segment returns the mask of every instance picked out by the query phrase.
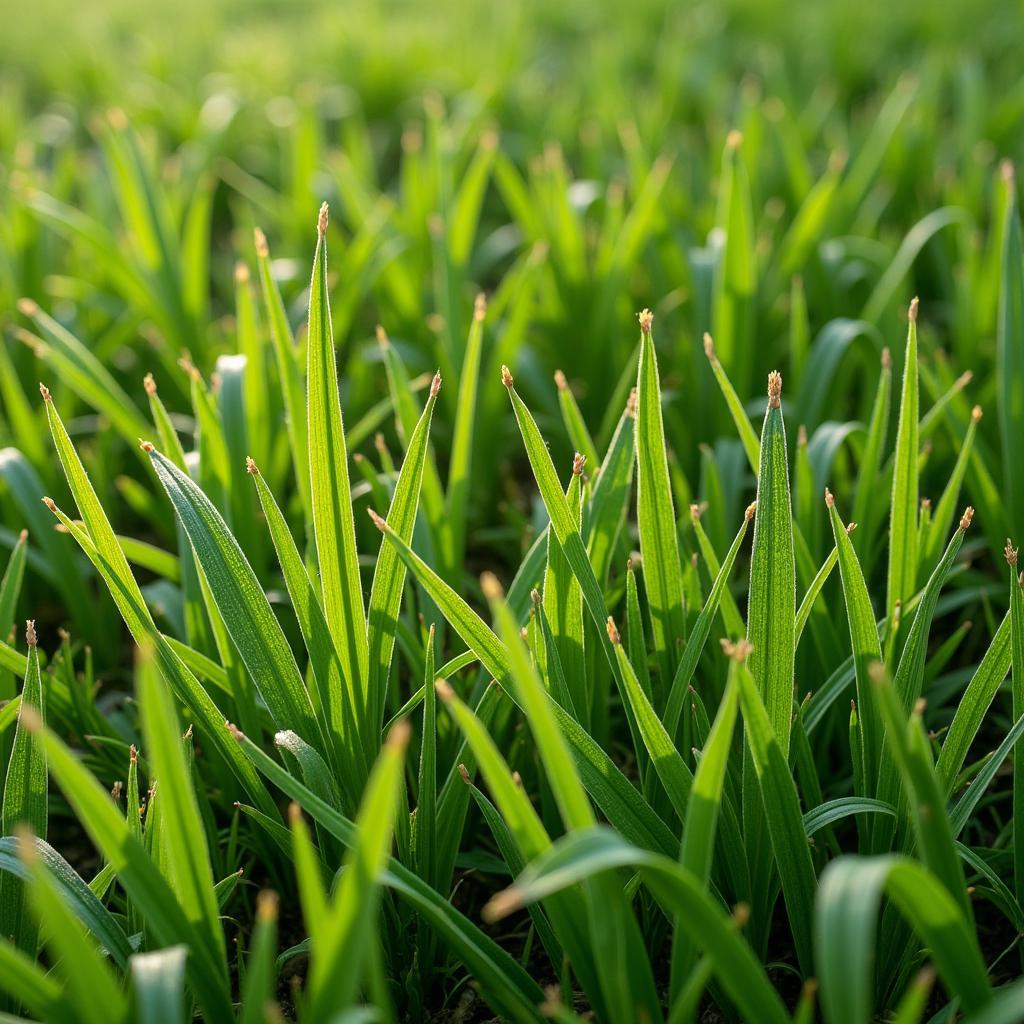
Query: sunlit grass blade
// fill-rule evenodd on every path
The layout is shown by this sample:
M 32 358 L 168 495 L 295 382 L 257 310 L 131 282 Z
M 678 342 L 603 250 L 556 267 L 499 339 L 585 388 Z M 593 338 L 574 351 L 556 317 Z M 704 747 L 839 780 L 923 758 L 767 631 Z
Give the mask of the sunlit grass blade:
M 186 944 L 197 953 L 189 958 L 186 971 L 189 982 L 199 1004 L 211 1019 L 227 1019 L 231 1012 L 226 963 L 209 944 L 205 931 L 197 931 L 189 921 L 164 876 L 131 831 L 104 789 L 75 756 L 53 733 L 37 722 L 47 754 L 49 771 L 56 780 L 88 835 L 116 872 L 119 880 L 138 908 L 148 930 L 161 945 Z
M 749 668 L 762 696 L 783 756 L 788 754 L 794 694 L 796 592 L 792 510 L 789 487 L 785 432 L 781 408 L 781 376 L 774 372 L 769 379 L 769 398 L 761 440 L 756 513 L 751 561 L 750 593 L 748 601 L 747 638 L 752 646 Z
M 155 470 L 170 499 L 176 514 L 186 531 L 232 639 L 279 728 L 293 728 L 308 741 L 322 749 L 324 744 L 304 683 L 281 628 L 247 559 L 214 505 L 193 481 L 164 456 L 150 446 L 148 450 Z
M 430 924 L 480 981 L 484 995 L 496 1011 L 515 1021 L 536 1022 L 535 1008 L 543 998 L 541 990 L 517 962 L 414 873 L 390 858 L 382 876 L 383 884 L 399 893 Z M 264 776 L 300 805 L 349 849 L 356 843 L 355 825 L 316 796 L 248 739 L 236 736 L 246 754 Z
M 917 570 L 917 537 L 919 428 L 918 352 L 917 329 L 918 303 L 915 298 L 909 307 L 908 328 L 891 494 L 888 574 L 887 578 L 886 617 L 891 620 L 897 602 L 905 603 L 914 593 Z
M 369 696 L 374 713 L 370 725 L 373 730 L 379 729 L 385 705 L 387 687 L 395 640 L 394 622 L 399 614 L 405 577 L 405 568 L 393 547 L 383 542 L 377 558 L 368 606 L 369 680 Z M 411 543 L 427 464 L 430 457 L 429 438 L 432 417 L 441 385 L 440 375 L 434 375 L 426 405 L 410 437 L 387 516 L 388 526 L 407 542 Z M 374 733 L 367 729 L 366 742 L 375 745 Z
M 651 330 L 653 317 L 648 309 L 640 313 L 641 336 L 637 386 L 636 429 L 637 461 L 637 518 L 644 577 L 656 660 L 663 688 L 674 675 L 679 649 L 685 638 L 685 629 L 679 551 L 661 408 L 661 393 L 656 354 Z
M 853 509 L 853 521 L 859 524 L 860 532 L 854 541 L 854 547 L 862 558 L 868 558 L 877 523 L 879 504 L 875 499 L 877 478 L 885 449 L 889 426 L 892 383 L 891 357 L 889 349 L 885 348 L 882 353 L 878 383 L 872 408 L 861 466 L 862 470 L 856 490 Z
M 325 616 L 340 655 L 347 679 L 353 680 L 359 694 L 354 714 L 358 722 L 365 722 L 368 703 L 369 661 L 365 615 L 357 553 L 348 470 L 348 458 L 339 395 L 334 341 L 327 286 L 327 204 L 322 205 L 318 221 L 318 239 L 312 273 L 309 312 L 307 370 L 307 408 L 308 448 L 314 528 Z
M 813 963 L 812 942 L 813 898 L 817 886 L 814 868 L 806 842 L 792 838 L 802 834 L 802 817 L 797 790 L 785 757 L 753 678 L 745 664 L 741 664 L 736 674 L 744 722 L 744 733 L 757 777 L 767 828 L 779 874 L 799 962 L 805 975 L 811 976 Z M 749 648 L 735 648 L 733 657 L 742 660 L 751 655 Z
M 642 798 L 604 751 L 580 725 L 558 705 L 554 705 L 555 717 L 570 746 L 585 788 L 613 825 L 629 839 L 646 848 L 676 853 L 678 845 L 666 825 Z M 476 654 L 484 667 L 510 695 L 516 694 L 509 678 L 508 650 L 465 601 L 390 531 L 385 530 L 385 536 L 395 545 L 407 566 L 438 606 L 452 627 Z M 383 519 L 377 525 L 383 527 Z
M 211 742 L 215 743 L 247 792 L 265 813 L 275 816 L 277 812 L 265 788 L 249 764 L 223 735 L 224 716 L 156 627 L 142 594 L 78 455 L 45 387 L 43 393 L 52 436 L 64 471 L 85 525 L 84 530 L 76 527 L 49 498 L 43 499 L 49 508 L 72 533 L 101 575 L 134 639 L 141 646 L 153 644 L 161 671 Z
M 1024 721 L 1024 575 L 1018 572 L 1018 549 L 1012 547 L 1008 539 L 1005 551 L 1010 577 L 1010 594 L 1012 693 L 1012 709 L 1015 722 Z M 1012 763 L 1013 773 L 1012 808 L 1015 822 L 1024 822 L 1024 746 L 1014 745 Z M 1014 827 L 1013 855 L 1015 894 L 1019 904 L 1024 900 L 1024 829 Z
M 620 836 L 605 827 L 567 836 L 554 845 L 545 858 L 528 865 L 526 871 L 491 906 L 505 913 L 583 880 L 596 872 L 627 866 L 638 868 L 642 878 L 662 907 L 682 921 L 701 950 L 713 960 L 716 977 L 745 1018 L 772 1024 L 788 1022 L 789 1017 L 748 944 L 737 932 L 725 911 L 704 891 L 692 874 L 667 857 L 632 846 Z
M 817 900 L 815 923 L 817 967 L 822 989 L 822 1002 L 828 1024 L 862 1024 L 873 1016 L 874 988 L 872 973 L 878 913 L 883 894 L 887 895 L 927 946 L 949 993 L 960 998 L 965 1009 L 972 1010 L 987 1004 L 991 995 L 986 969 L 974 934 L 955 899 L 925 866 L 904 857 L 860 858 L 847 855 L 832 862 L 823 874 Z
M 11 755 L 6 767 L 0 816 L 3 836 L 12 836 L 20 829 L 28 829 L 42 840 L 46 840 L 48 825 L 48 791 L 46 755 L 38 734 L 25 728 L 22 723 L 26 714 L 34 715 L 42 721 L 44 701 L 34 621 L 28 621 L 26 631 L 28 658 Z M 5 872 L 0 879 L 0 934 L 11 939 L 20 950 L 31 957 L 35 956 L 38 939 L 37 921 L 29 914 L 22 882 Z
M 128 1021 L 128 1002 L 113 971 L 89 939 L 82 924 L 63 902 L 47 870 L 39 860 L 30 832 L 25 831 L 18 850 L 29 870 L 28 898 L 40 924 L 45 923 L 46 944 L 64 987 L 65 994 L 77 1009 L 78 1018 L 87 1024 L 105 1024 Z
M 153 661 L 151 651 L 142 650 L 138 667 L 138 692 L 146 754 L 154 777 L 159 781 L 163 809 L 174 825 L 164 831 L 166 861 L 176 895 L 187 918 L 197 934 L 203 936 L 203 946 L 195 954 L 207 956 L 219 963 L 224 961 L 226 953 L 205 833 L 192 785 L 191 775 L 182 752 L 177 716 L 171 696 Z

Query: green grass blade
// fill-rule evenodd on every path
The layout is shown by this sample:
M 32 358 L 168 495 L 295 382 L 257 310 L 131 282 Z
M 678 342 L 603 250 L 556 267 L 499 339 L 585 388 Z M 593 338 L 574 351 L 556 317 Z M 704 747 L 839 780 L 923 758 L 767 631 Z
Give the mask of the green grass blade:
M 1012 709 L 1014 721 L 1018 723 L 1024 722 L 1024 574 L 1017 574 L 1018 551 L 1007 541 L 1005 554 L 1010 568 L 1010 609 L 1011 627 Z M 1012 808 L 1015 822 L 1024 822 L 1024 747 L 1015 745 L 1013 751 L 1013 775 Z M 1015 893 L 1019 904 L 1024 900 L 1024 828 L 1014 828 L 1013 853 Z M 1003 758 L 993 759 L 997 763 L 1002 763 Z
M 897 602 L 905 603 L 914 593 L 917 573 L 917 514 L 918 506 L 919 404 L 917 326 L 918 304 L 916 298 L 910 305 L 908 329 L 892 485 L 890 512 L 889 556 L 887 581 L 886 618 L 891 619 Z
M 636 429 L 637 464 L 637 518 L 643 568 L 656 660 L 663 687 L 674 676 L 679 647 L 686 638 L 679 552 L 661 406 L 661 389 L 651 327 L 654 316 L 645 309 L 640 315 L 641 336 L 637 386 Z
M 265 1024 L 267 1008 L 272 1003 L 276 988 L 275 960 L 277 948 L 278 899 L 276 893 L 264 890 L 259 893 L 256 903 L 256 922 L 250 944 L 241 992 L 241 1005 L 238 1019 L 240 1024 Z
M 182 1020 L 184 1016 L 183 983 L 188 952 L 186 947 L 179 945 L 170 948 L 136 954 L 131 961 L 132 986 L 135 996 L 135 1011 L 138 1024 L 165 1024 Z
M 803 834 L 802 817 L 796 787 L 785 756 L 749 669 L 741 665 L 736 675 L 744 720 L 744 732 L 759 784 L 768 832 L 782 884 L 783 893 L 800 965 L 805 975 L 810 976 L 813 962 L 812 945 L 813 901 L 817 883 L 808 845 L 793 838 Z M 738 648 L 735 656 L 742 658 L 748 653 Z
M 214 505 L 196 484 L 169 460 L 150 446 L 149 453 L 155 470 L 192 545 L 232 639 L 278 728 L 291 728 L 322 749 L 324 742 L 314 716 L 310 700 L 290 647 L 249 562 Z
M 774 372 L 769 379 L 769 398 L 762 434 L 748 604 L 747 638 L 752 646 L 749 668 L 767 708 L 775 735 L 784 757 L 788 754 L 794 695 L 796 584 L 792 510 L 789 487 L 785 432 L 781 408 L 781 376 Z
M 177 716 L 171 696 L 153 661 L 151 652 L 143 650 L 138 667 L 138 692 L 146 754 L 154 777 L 159 781 L 163 810 L 174 824 L 165 831 L 165 848 L 169 872 L 176 895 L 186 916 L 197 935 L 203 936 L 203 946 L 195 955 L 211 956 L 218 963 L 224 962 L 226 954 L 205 831 L 193 789 L 190 771 L 183 756 Z
M 47 766 L 45 751 L 37 733 L 25 728 L 23 723 L 26 713 L 43 719 L 43 694 L 34 621 L 28 621 L 26 632 L 28 658 L 11 755 L 6 769 L 0 818 L 3 835 L 10 836 L 20 829 L 28 829 L 42 840 L 46 840 L 48 824 Z M 35 919 L 28 913 L 23 885 L 19 880 L 5 873 L 0 880 L 0 934 L 13 940 L 18 949 L 30 956 L 35 956 L 38 939 L 38 930 Z
M 1024 531 L 1024 478 L 1019 465 L 1019 442 L 1024 433 L 1024 249 L 1015 188 L 1011 188 L 1006 220 L 997 324 L 997 352 L 995 373 L 998 381 L 997 399 L 1003 467 L 1003 489 L 1012 531 L 1019 537 Z
M 926 867 L 904 857 L 861 858 L 848 856 L 833 861 L 823 874 L 817 900 L 815 927 L 817 962 L 826 1020 L 831 1024 L 860 1024 L 872 1018 L 874 1005 L 872 968 L 878 912 L 883 893 L 888 896 L 928 947 L 950 995 L 959 996 L 965 1009 L 972 1010 L 987 1004 L 991 994 L 986 969 L 973 932 L 956 901 Z
M 322 205 L 318 222 L 318 239 L 312 273 L 309 312 L 307 370 L 307 407 L 308 445 L 314 529 L 325 616 L 334 637 L 346 675 L 359 688 L 355 716 L 358 723 L 366 722 L 368 707 L 369 660 L 364 607 L 357 554 L 348 469 L 348 458 L 339 395 L 335 352 L 327 283 L 327 204 Z

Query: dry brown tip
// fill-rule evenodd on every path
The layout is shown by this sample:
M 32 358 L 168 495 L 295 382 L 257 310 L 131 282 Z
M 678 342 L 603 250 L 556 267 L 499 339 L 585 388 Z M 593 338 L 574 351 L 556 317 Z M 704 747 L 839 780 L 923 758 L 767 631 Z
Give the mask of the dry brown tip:
M 242 742 L 245 738 L 245 734 L 235 725 L 229 721 L 225 721 L 225 727 L 236 742 Z
M 885 347 L 882 351 L 881 356 L 881 365 L 883 370 L 887 370 L 891 369 L 891 354 L 889 348 Z
M 382 325 L 378 324 L 375 329 L 376 340 L 381 348 L 386 348 L 389 344 L 389 340 L 386 332 Z
M 560 391 L 568 391 L 568 383 L 566 377 L 561 369 L 557 369 L 554 374 L 554 378 L 556 385 Z
M 517 771 L 519 770 L 514 770 L 511 774 L 511 778 L 513 783 L 517 788 L 522 789 L 523 785 L 521 774 Z
M 1018 556 L 1018 549 L 1012 547 L 1011 540 L 1007 537 L 1006 545 L 1004 549 L 1004 555 L 1008 564 L 1012 567 L 1017 566 Z
M 261 258 L 267 258 L 269 255 L 269 246 L 264 232 L 257 226 L 254 230 L 254 243 L 257 256 Z
M 22 529 L 19 533 L 19 542 L 25 542 L 28 537 L 28 529 Z
M 532 603 L 535 605 L 540 604 L 542 597 L 541 592 L 536 588 L 532 588 L 530 594 Z
M 919 301 L 918 297 L 914 297 L 910 303 L 908 311 L 908 320 L 912 323 L 916 323 L 918 314 L 919 305 Z
M 846 527 L 846 531 L 847 535 L 852 534 L 857 528 L 858 524 L 855 522 L 850 522 Z
M 914 713 L 920 716 L 924 713 L 927 703 L 926 699 L 923 697 L 919 697 L 915 702 L 913 709 Z
M 612 616 L 608 616 L 606 627 L 609 639 L 613 645 L 619 645 L 621 642 L 620 634 Z
M 727 149 L 734 151 L 738 149 L 742 143 L 743 139 L 742 132 L 737 129 L 733 129 L 728 134 L 726 140 L 726 145 Z
M 971 524 L 975 511 L 972 506 L 967 506 L 960 521 L 960 529 L 967 530 Z
M 749 523 L 754 518 L 757 507 L 757 501 L 755 501 L 750 503 L 745 510 L 744 515 L 744 520 Z
M 51 394 L 48 388 L 40 381 L 39 390 L 42 397 L 45 402 L 51 402 Z
M 572 470 L 573 475 L 578 476 L 582 474 L 586 458 L 583 454 L 576 452 L 574 455 Z
M 374 447 L 379 453 L 384 454 L 387 449 L 386 441 L 383 432 L 377 431 L 374 435 Z
M 529 631 L 527 626 L 522 626 L 519 631 L 520 638 L 524 641 L 529 641 Z
M 133 743 L 130 747 L 130 762 L 133 764 L 137 763 L 138 755 L 138 751 L 135 745 Z
M 22 297 L 16 303 L 18 311 L 27 317 L 34 317 L 39 311 L 39 306 L 35 301 L 26 297 Z
M 263 923 L 273 923 L 278 919 L 279 904 L 278 894 L 270 890 L 261 890 L 257 897 L 257 920 Z
M 920 505 L 922 512 L 927 512 L 931 510 L 932 502 L 930 498 L 925 497 L 921 499 Z
M 474 321 L 481 322 L 486 318 L 487 303 L 485 294 L 481 292 L 476 295 L 474 303 Z
M 1011 159 L 1005 158 L 1000 161 L 999 168 L 1000 174 L 1003 179 L 1008 185 L 1013 186 L 1015 179 L 1015 169 Z
M 26 642 L 29 648 L 37 647 L 37 635 L 35 625 L 35 620 L 26 620 Z
M 502 383 L 508 388 L 513 387 L 514 379 L 507 365 L 502 365 L 501 370 Z
M 466 785 L 471 785 L 472 781 L 468 769 L 464 763 L 460 762 L 457 766 L 457 769 L 462 780 Z
M 750 905 L 744 902 L 735 904 L 731 916 L 734 925 L 739 929 L 744 928 L 750 917 Z
M 328 204 L 325 200 L 321 206 L 319 211 L 317 225 L 318 237 L 322 239 L 326 233 L 328 225 L 329 215 L 329 208 Z
M 446 680 L 438 678 L 434 684 L 436 694 L 442 701 L 447 702 L 454 697 L 454 690 Z
M 404 718 L 396 722 L 389 732 L 385 741 L 385 747 L 391 750 L 401 752 L 405 750 L 408 745 L 411 736 L 412 728 L 409 720 Z
M 257 465 L 253 459 L 248 455 L 246 458 L 246 469 L 247 473 L 253 476 L 259 475 L 259 470 Z
M 630 393 L 627 399 L 626 410 L 626 415 L 627 415 L 635 419 L 638 401 L 638 393 L 635 387 L 630 389 Z
M 58 511 L 57 506 L 53 499 L 45 495 L 41 500 L 52 513 L 56 513 Z
M 481 915 L 485 922 L 492 924 L 516 911 L 522 907 L 522 898 L 518 890 L 513 886 L 498 893 L 482 908 Z
M 430 397 L 436 398 L 440 391 L 442 383 L 442 379 L 439 370 L 435 372 L 435 373 L 432 379 L 430 387 Z
M 973 422 L 978 423 L 983 416 L 983 410 L 980 405 L 976 405 L 972 408 L 971 417 Z
M 638 315 L 638 319 L 642 332 L 649 334 L 652 328 L 654 318 L 653 314 L 649 309 L 645 308 Z
M 799 446 L 806 447 L 808 442 L 807 430 L 804 424 L 800 424 L 798 428 L 797 442 Z
M 155 449 L 152 443 L 140 439 L 139 445 L 140 449 L 148 454 L 154 452 Z
M 724 638 L 720 642 L 722 649 L 726 656 L 737 662 L 741 663 L 746 661 L 753 649 L 752 644 L 745 639 L 740 639 L 734 642 Z
M 243 262 L 239 262 L 235 264 L 234 273 L 234 279 L 237 284 L 244 284 L 250 282 L 250 271 L 248 266 Z
M 830 509 L 834 507 L 834 497 L 830 490 L 826 486 L 824 494 L 824 498 L 826 505 Z
M 713 339 L 709 332 L 705 332 L 703 336 L 703 345 L 705 353 L 708 359 L 714 362 L 716 358 Z
M 387 523 L 377 512 L 370 507 L 367 512 L 375 526 L 382 532 L 387 532 Z
M 482 574 L 480 578 L 481 589 L 486 599 L 492 602 L 500 600 L 503 596 L 503 589 L 497 577 L 492 573 L 488 571 Z
M 963 390 L 973 379 L 973 371 L 967 370 L 958 377 L 954 384 L 954 389 L 957 391 Z
M 769 374 L 768 379 L 768 390 L 769 406 L 772 408 L 779 408 L 781 404 L 782 382 L 781 374 L 777 371 L 772 370 Z
M 144 388 L 148 396 L 152 397 L 157 394 L 157 386 L 152 373 L 147 373 L 143 379 Z
M 692 522 L 696 524 L 699 520 L 701 515 L 701 509 L 700 505 L 696 503 L 692 503 L 689 507 Z

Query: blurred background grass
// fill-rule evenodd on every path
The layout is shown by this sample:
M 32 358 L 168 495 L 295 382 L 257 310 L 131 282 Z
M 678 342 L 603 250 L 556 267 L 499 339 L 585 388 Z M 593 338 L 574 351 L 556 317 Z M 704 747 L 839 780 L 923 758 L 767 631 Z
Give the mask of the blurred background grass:
M 572 457 L 551 374 L 565 370 L 601 450 L 624 402 L 635 355 L 635 311 L 654 308 L 679 509 L 703 499 L 725 508 L 719 524 L 738 520 L 750 484 L 742 452 L 704 356 L 701 335 L 709 329 L 743 400 L 758 408 L 767 370 L 784 370 L 791 444 L 802 425 L 810 442 L 798 514 L 817 558 L 823 556 L 820 487 L 851 496 L 884 346 L 900 361 L 907 300 L 921 294 L 925 407 L 949 394 L 926 434 L 925 479 L 936 499 L 948 476 L 975 401 L 996 408 L 995 340 L 1003 218 L 1011 193 L 998 162 L 1021 157 L 1024 103 L 1019 6 L 1012 2 L 800 3 L 742 0 L 713 3 L 346 3 L 213 0 L 3 4 L 0 58 L 0 320 L 4 335 L 0 477 L 4 544 L 23 526 L 50 533 L 45 510 L 27 499 L 37 485 L 58 490 L 33 389 L 43 374 L 67 410 L 101 490 L 121 495 L 111 514 L 123 531 L 173 541 L 133 450 L 132 423 L 110 408 L 132 403 L 144 420 L 141 376 L 151 370 L 183 429 L 192 427 L 188 378 L 175 364 L 186 354 L 207 377 L 237 348 L 248 295 L 235 267 L 254 265 L 253 227 L 266 231 L 292 328 L 301 333 L 317 208 L 330 200 L 335 325 L 347 425 L 370 464 L 385 472 L 396 438 L 374 328 L 383 323 L 414 376 L 440 368 L 448 381 L 435 439 L 444 464 L 474 294 L 490 297 L 474 455 L 469 550 L 477 560 L 517 559 L 541 518 L 508 461 L 522 459 L 496 373 L 502 360 L 512 364 L 563 466 Z M 994 415 L 983 420 L 966 484 L 992 552 L 1021 509 L 1007 512 L 999 499 L 1005 452 Z M 100 401 L 65 371 L 82 363 L 81 349 L 95 355 L 124 391 Z M 72 349 L 16 308 L 18 298 L 31 298 L 82 344 Z M 879 520 L 857 536 L 869 572 L 880 540 Z M 59 543 L 34 559 L 39 572 L 61 581 Z M 951 389 L 965 369 L 975 374 L 967 394 Z

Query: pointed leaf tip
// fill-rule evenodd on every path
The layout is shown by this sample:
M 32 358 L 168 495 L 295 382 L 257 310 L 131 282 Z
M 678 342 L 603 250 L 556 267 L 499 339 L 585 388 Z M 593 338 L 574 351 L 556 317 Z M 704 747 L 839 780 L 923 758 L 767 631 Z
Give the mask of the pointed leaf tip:
M 328 204 L 325 200 L 321 206 L 319 211 L 317 224 L 318 236 L 322 239 L 326 233 L 329 217 L 329 208 Z
M 507 365 L 502 365 L 501 370 L 502 383 L 508 388 L 512 388 L 514 381 L 513 377 Z
M 919 305 L 919 297 L 914 297 L 910 303 L 908 311 L 908 320 L 912 323 L 916 323 L 918 315 Z
M 782 377 L 779 372 L 774 370 L 769 373 L 768 380 L 768 390 L 769 406 L 772 408 L 779 408 L 781 404 L 782 384 Z
M 26 620 L 26 642 L 28 647 L 37 647 L 37 635 L 35 625 L 35 620 Z
M 606 627 L 609 639 L 613 645 L 619 645 L 621 642 L 620 634 L 612 616 L 608 616 Z

